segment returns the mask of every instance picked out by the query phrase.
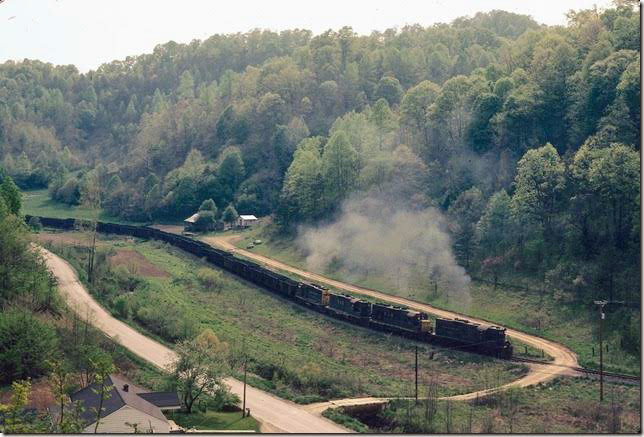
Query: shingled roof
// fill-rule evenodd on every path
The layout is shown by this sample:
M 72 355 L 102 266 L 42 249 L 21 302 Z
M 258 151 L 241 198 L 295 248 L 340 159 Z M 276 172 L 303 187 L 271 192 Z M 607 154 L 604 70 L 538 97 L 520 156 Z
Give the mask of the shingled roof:
M 143 412 L 160 420 L 167 421 L 160 408 L 172 408 L 181 406 L 176 393 L 166 392 L 151 392 L 128 381 L 116 375 L 109 375 L 105 383 L 110 388 L 108 392 L 109 396 L 103 401 L 103 408 L 100 417 L 104 418 L 126 405 Z M 100 384 L 94 383 L 70 396 L 72 402 L 80 401 L 84 409 L 80 417 L 88 424 L 94 423 L 96 419 L 96 411 L 99 407 L 100 395 L 94 392 L 100 390 Z

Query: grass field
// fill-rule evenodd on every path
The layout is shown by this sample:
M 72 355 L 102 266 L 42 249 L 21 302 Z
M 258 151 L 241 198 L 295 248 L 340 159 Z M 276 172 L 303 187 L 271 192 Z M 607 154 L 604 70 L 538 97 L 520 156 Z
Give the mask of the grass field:
M 419 283 L 407 290 L 399 288 L 396 279 L 380 277 L 373 274 L 366 276 L 358 276 L 340 268 L 336 270 L 320 271 L 315 272 L 331 278 L 429 303 L 438 307 L 484 319 L 559 342 L 569 347 L 578 354 L 580 364 L 591 367 L 597 367 L 599 358 L 597 338 L 598 321 L 596 315 L 596 308 L 563 302 L 560 296 L 534 291 L 523 291 L 493 286 L 474 281 L 470 287 L 471 300 L 467 302 L 450 299 L 438 288 L 437 293 L 425 284 Z M 252 247 L 252 251 L 306 270 L 312 270 L 305 264 L 305 254 L 299 250 L 293 239 L 284 238 L 272 232 L 270 226 L 261 226 L 241 232 L 242 238 L 234 243 L 237 247 L 246 249 L 250 242 L 257 239 L 262 240 L 262 244 Z M 607 369 L 636 374 L 640 374 L 640 362 L 639 357 L 622 352 L 619 346 L 619 337 L 617 333 L 605 332 L 604 344 L 608 352 L 604 354 L 604 363 Z M 521 352 L 525 346 L 516 344 L 517 350 Z
M 93 211 L 88 208 L 80 206 L 70 206 L 50 199 L 47 188 L 39 190 L 22 191 L 22 212 L 26 215 L 33 215 L 56 218 L 71 218 L 88 219 L 93 218 Z M 99 215 L 99 220 L 118 222 L 117 219 L 108 215 L 103 210 Z
M 176 319 L 195 321 L 198 330 L 209 327 L 238 354 L 244 347 L 249 353 L 250 384 L 298 402 L 305 403 L 331 398 L 371 395 L 378 396 L 410 396 L 413 392 L 414 344 L 408 340 L 359 328 L 322 316 L 223 273 L 220 291 L 208 291 L 201 285 L 197 274 L 206 266 L 202 261 L 172 247 L 156 241 L 145 242 L 101 236 L 101 250 L 113 254 L 125 250 L 138 252 L 149 263 L 166 272 L 167 276 L 143 277 L 139 274 L 133 291 L 102 292 L 96 296 L 116 314 L 123 316 L 115 302 L 126 299 L 129 306 L 129 323 L 137 322 L 144 329 L 164 336 L 184 328 Z M 524 366 L 471 354 L 437 348 L 431 360 L 429 345 L 420 344 L 420 386 L 433 378 L 440 381 L 440 395 L 464 393 L 501 384 L 517 378 L 527 370 Z M 68 238 L 58 238 L 53 248 L 77 266 L 84 265 L 82 250 L 65 242 L 77 237 L 75 233 L 57 233 Z M 155 318 L 145 324 L 140 321 L 142 312 L 156 314 Z M 122 266 L 109 277 L 121 275 Z M 130 269 L 135 272 L 140 268 L 133 264 Z M 43 240 L 49 235 L 44 233 L 38 236 Z M 163 320 L 172 316 L 176 320 Z

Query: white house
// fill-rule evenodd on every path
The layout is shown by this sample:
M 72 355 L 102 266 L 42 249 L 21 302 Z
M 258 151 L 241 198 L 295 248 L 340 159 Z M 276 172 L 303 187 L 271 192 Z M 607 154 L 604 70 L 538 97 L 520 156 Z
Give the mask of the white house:
M 98 429 L 98 433 L 135 433 L 134 424 L 139 432 L 169 433 L 172 428 L 172 421 L 167 420 L 162 411 L 177 410 L 181 407 L 177 392 L 150 392 L 116 375 L 110 375 L 106 381 L 106 385 L 109 389 L 108 394 L 104 399 Z M 100 404 L 100 386 L 97 382 L 69 396 L 73 402 L 79 401 L 84 409 L 81 415 L 86 424 L 83 433 L 93 433 L 95 428 L 97 412 Z
M 249 227 L 256 223 L 257 223 L 258 219 L 253 215 L 239 215 L 237 225 L 240 227 Z

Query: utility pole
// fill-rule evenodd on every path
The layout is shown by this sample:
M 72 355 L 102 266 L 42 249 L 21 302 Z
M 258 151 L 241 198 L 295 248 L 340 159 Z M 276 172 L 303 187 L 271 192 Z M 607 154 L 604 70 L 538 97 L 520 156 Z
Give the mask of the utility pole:
M 418 347 L 416 344 L 415 349 L 415 396 L 416 404 L 418 401 Z
M 246 391 L 247 369 L 247 361 L 248 359 L 246 347 L 246 340 L 244 337 L 243 344 L 243 348 L 242 346 L 244 358 L 244 366 L 243 389 L 243 399 L 242 414 L 242 418 L 247 416 L 246 415 Z
M 603 401 L 603 321 L 605 317 L 604 309 L 605 301 L 599 304 L 600 312 L 599 330 L 600 352 L 600 402 Z
M 247 369 L 247 357 L 245 357 L 244 362 L 244 368 L 243 389 L 243 400 L 242 417 L 246 417 L 246 389 Z
M 599 343 L 600 371 L 600 401 L 603 401 L 603 322 L 605 318 L 604 306 L 608 304 L 624 304 L 624 301 L 602 300 L 598 300 L 593 303 L 598 306 L 600 311 L 599 330 Z

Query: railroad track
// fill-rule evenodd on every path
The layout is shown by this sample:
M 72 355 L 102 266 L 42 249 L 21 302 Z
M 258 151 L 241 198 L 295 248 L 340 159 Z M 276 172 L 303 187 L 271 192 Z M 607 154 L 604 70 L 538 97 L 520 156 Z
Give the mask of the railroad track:
M 568 368 L 576 372 L 585 374 L 586 375 L 601 375 L 599 370 L 582 367 L 571 366 L 543 361 L 517 357 L 512 357 L 511 361 L 544 365 L 563 367 Z M 603 376 L 628 381 L 634 381 L 639 382 L 641 381 L 641 377 L 633 375 L 623 374 L 613 372 L 609 372 L 603 371 Z

